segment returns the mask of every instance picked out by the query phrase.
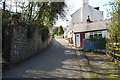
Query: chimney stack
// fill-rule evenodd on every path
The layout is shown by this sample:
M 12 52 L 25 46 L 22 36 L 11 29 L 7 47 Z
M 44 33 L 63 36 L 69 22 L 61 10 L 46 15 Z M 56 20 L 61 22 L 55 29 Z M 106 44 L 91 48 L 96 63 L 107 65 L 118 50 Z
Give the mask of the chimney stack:
M 88 5 L 89 4 L 89 0 L 83 0 L 83 4 L 87 4 Z

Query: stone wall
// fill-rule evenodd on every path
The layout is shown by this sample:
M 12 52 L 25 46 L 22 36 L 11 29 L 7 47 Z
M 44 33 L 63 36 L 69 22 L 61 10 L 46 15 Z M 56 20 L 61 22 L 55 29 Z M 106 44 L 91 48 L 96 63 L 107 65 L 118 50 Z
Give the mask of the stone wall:
M 38 53 L 42 50 L 48 47 L 48 46 L 50 42 L 50 38 L 49 37 L 46 41 L 42 41 L 42 37 L 40 36 L 42 36 L 39 32 L 37 26 L 35 29 L 34 36 L 33 34 L 32 38 L 28 38 L 27 35 L 28 37 L 27 30 L 28 32 L 28 27 L 27 25 L 22 23 L 17 23 L 13 22 L 7 27 L 12 27 L 12 34 L 10 39 L 12 39 L 7 41 L 11 41 L 10 47 L 8 48 L 10 48 L 9 53 L 10 63 L 15 63 L 23 60 Z M 4 45 L 5 46 L 8 44 Z

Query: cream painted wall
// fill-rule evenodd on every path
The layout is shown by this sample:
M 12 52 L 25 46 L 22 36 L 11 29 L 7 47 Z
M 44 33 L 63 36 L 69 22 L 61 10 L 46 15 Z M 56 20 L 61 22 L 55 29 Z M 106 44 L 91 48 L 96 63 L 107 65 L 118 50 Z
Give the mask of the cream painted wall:
M 72 36 L 74 46 L 76 46 L 75 35 L 75 33 L 72 33 L 73 38 Z
M 67 34 L 67 38 L 71 38 L 72 36 L 72 30 L 70 30 Z
M 72 27 L 73 29 L 72 24 L 71 24 L 67 26 L 64 31 L 64 38 L 68 38 L 67 35 L 69 31 L 72 31 Z

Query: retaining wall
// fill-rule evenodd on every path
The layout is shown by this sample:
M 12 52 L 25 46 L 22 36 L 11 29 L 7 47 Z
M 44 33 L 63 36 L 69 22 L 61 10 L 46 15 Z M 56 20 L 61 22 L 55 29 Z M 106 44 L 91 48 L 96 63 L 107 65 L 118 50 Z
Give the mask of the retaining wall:
M 33 34 L 32 38 L 28 38 L 27 35 L 28 37 L 27 31 L 28 33 L 28 26 L 26 24 L 18 23 L 14 23 L 10 22 L 12 23 L 8 24 L 7 29 L 6 27 L 4 34 L 5 32 L 4 43 L 5 43 L 4 46 L 4 52 L 3 54 L 5 55 L 9 55 L 9 59 L 8 59 L 10 63 L 15 63 L 23 60 L 29 57 L 39 53 L 42 50 L 46 48 L 47 48 L 50 43 L 50 38 L 46 39 L 46 41 L 42 41 L 42 35 L 40 34 L 38 29 L 36 27 L 35 29 L 34 36 Z M 9 49 L 9 52 L 8 50 L 6 54 L 5 50 Z M 7 49 L 6 46 L 9 45 L 9 46 Z M 11 36 L 7 38 L 8 37 L 5 35 Z M 11 42 L 8 42 L 9 41 Z

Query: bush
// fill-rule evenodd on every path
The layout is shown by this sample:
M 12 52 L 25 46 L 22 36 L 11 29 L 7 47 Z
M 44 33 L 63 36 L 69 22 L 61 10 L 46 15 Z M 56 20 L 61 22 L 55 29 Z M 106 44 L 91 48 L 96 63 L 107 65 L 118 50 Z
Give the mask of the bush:
M 40 24 L 34 24 L 28 23 L 27 32 L 27 36 L 28 38 L 32 38 L 34 35 L 36 31 L 37 28 L 39 34 L 42 35 L 42 41 L 46 41 L 48 39 L 49 35 L 49 31 L 48 27 L 45 26 Z
M 118 59 L 118 58 L 115 57 L 117 56 L 115 55 L 120 55 L 120 15 L 119 17 L 120 13 L 120 1 L 118 0 L 114 1 L 116 2 L 110 2 L 109 4 L 112 8 L 112 12 L 107 13 L 112 17 L 110 18 L 111 24 L 109 24 L 110 28 L 109 26 L 108 30 L 110 34 L 110 38 L 106 41 L 108 41 L 107 44 L 108 42 L 107 47 L 108 51 L 109 49 L 109 54 L 111 54 L 113 59 L 111 60 L 115 61 L 113 60 Z M 120 60 L 120 56 L 119 59 L 119 60 Z
M 95 52 L 97 50 L 90 49 L 88 50 L 84 50 L 84 52 Z
M 6 10 L 5 11 L 2 15 L 2 17 L 7 19 L 11 17 L 10 11 Z
M 41 31 L 42 35 L 42 41 L 46 41 L 48 39 L 49 35 L 49 31 L 47 27 L 43 27 Z

